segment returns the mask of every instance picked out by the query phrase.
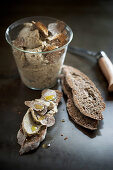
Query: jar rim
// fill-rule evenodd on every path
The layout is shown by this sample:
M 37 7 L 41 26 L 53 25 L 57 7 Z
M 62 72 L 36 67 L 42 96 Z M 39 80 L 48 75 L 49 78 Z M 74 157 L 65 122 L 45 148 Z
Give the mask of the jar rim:
M 73 33 L 70 27 L 64 22 L 66 26 L 66 28 L 69 32 L 70 34 L 68 42 L 62 46 L 52 50 L 48 51 L 44 51 L 38 52 L 26 50 L 19 48 L 12 43 L 13 42 L 9 40 L 8 37 L 10 37 L 9 32 L 10 28 L 13 27 L 14 28 L 16 24 L 23 21 L 24 20 L 28 20 L 26 19 L 30 20 L 31 18 L 31 21 L 36 18 L 43 19 L 49 19 L 56 20 L 57 22 L 58 19 L 50 17 L 44 16 L 34 16 L 32 17 L 28 17 L 20 19 L 14 22 L 7 28 L 5 33 L 5 37 L 7 41 L 12 47 L 13 48 L 14 48 L 22 52 L 26 53 L 41 54 L 51 53 L 57 51 L 61 50 L 68 46 L 68 45 L 71 41 L 73 37 Z

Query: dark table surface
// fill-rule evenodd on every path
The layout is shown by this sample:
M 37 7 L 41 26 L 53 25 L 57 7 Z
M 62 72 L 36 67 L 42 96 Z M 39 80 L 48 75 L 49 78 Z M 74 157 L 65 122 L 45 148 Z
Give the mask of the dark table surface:
M 23 117 L 27 109 L 23 102 L 26 100 L 31 100 L 40 97 L 40 91 L 33 91 L 24 86 L 20 79 L 10 48 L 4 38 L 4 32 L 7 26 L 17 19 L 28 16 L 35 15 L 46 15 L 64 20 L 72 29 L 74 33 L 74 37 L 71 44 L 77 46 L 95 51 L 102 49 L 107 53 L 113 63 L 113 3 L 109 1 L 100 1 L 92 5 L 90 4 L 77 4 L 61 6 L 56 5 L 56 7 L 39 5 L 28 4 L 27 7 L 21 3 L 17 3 L 17 5 L 11 4 L 7 9 L 7 13 L 3 12 L 3 24 L 0 25 L 2 31 L 0 39 L 1 40 L 0 51 L 1 52 L 0 56 L 1 60 L 0 65 L 0 169 L 12 169 L 21 170 L 25 169 L 28 170 L 32 168 L 42 170 L 63 170 L 61 169 L 70 170 L 109 170 L 113 170 L 113 93 L 108 93 L 107 88 L 108 84 L 100 70 L 95 59 L 91 57 L 85 57 L 75 56 L 68 53 L 65 60 L 65 64 L 73 66 L 79 69 L 87 75 L 95 84 L 100 91 L 106 104 L 106 110 L 103 112 L 104 118 L 100 123 L 97 131 L 93 132 L 80 127 L 80 126 L 73 124 L 69 118 L 66 109 L 66 98 L 62 98 L 61 103 L 59 106 L 59 110 L 55 117 L 56 119 L 56 123 L 54 127 L 49 128 L 45 141 L 42 143 L 50 143 L 51 145 L 49 149 L 44 149 L 40 146 L 37 150 L 23 156 L 19 156 L 19 146 L 17 143 L 16 135 Z M 60 83 L 55 88 L 61 89 Z M 63 118 L 66 122 L 60 122 Z M 69 138 L 64 140 L 65 136 Z M 61 136 L 61 134 L 65 135 Z

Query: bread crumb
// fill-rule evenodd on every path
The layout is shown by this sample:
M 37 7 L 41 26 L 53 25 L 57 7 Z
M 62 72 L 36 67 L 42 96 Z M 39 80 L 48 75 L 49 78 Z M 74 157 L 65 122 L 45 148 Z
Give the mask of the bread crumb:
M 69 137 L 65 137 L 64 140 L 67 140 L 68 138 Z

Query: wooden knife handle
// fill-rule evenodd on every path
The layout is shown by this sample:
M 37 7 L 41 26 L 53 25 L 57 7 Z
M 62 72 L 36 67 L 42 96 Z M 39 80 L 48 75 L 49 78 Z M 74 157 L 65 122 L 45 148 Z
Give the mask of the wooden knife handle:
M 98 62 L 101 69 L 108 82 L 109 86 L 108 87 L 108 91 L 111 92 L 113 91 L 113 65 L 110 60 L 107 56 L 105 52 L 103 51 L 100 52 L 100 57 L 98 58 Z

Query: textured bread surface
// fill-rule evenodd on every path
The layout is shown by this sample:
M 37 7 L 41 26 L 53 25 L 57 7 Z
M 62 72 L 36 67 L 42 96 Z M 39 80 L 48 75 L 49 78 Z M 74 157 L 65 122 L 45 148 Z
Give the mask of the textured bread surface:
M 92 130 L 96 130 L 98 125 L 98 121 L 90 118 L 82 114 L 79 110 L 75 105 L 73 101 L 72 92 L 71 92 L 72 90 L 71 89 L 66 82 L 65 78 L 62 78 L 62 87 L 64 92 L 67 96 L 68 97 L 67 104 L 67 110 L 69 115 L 74 122 L 79 125 L 88 129 Z
M 91 130 L 96 130 L 97 129 L 98 121 L 90 118 L 82 114 L 77 108 L 74 104 L 73 102 L 73 98 L 72 100 L 71 98 L 67 100 L 67 108 L 69 115 L 74 122 L 81 126 Z
M 105 109 L 105 103 L 104 103 L 101 95 L 99 91 L 91 80 L 84 74 L 78 70 L 70 66 L 65 66 L 63 67 L 63 71 L 66 81 L 66 82 L 71 89 L 72 89 L 73 99 L 74 103 L 76 106 L 80 111 L 84 115 L 94 119 L 99 120 L 103 119 L 102 111 Z

